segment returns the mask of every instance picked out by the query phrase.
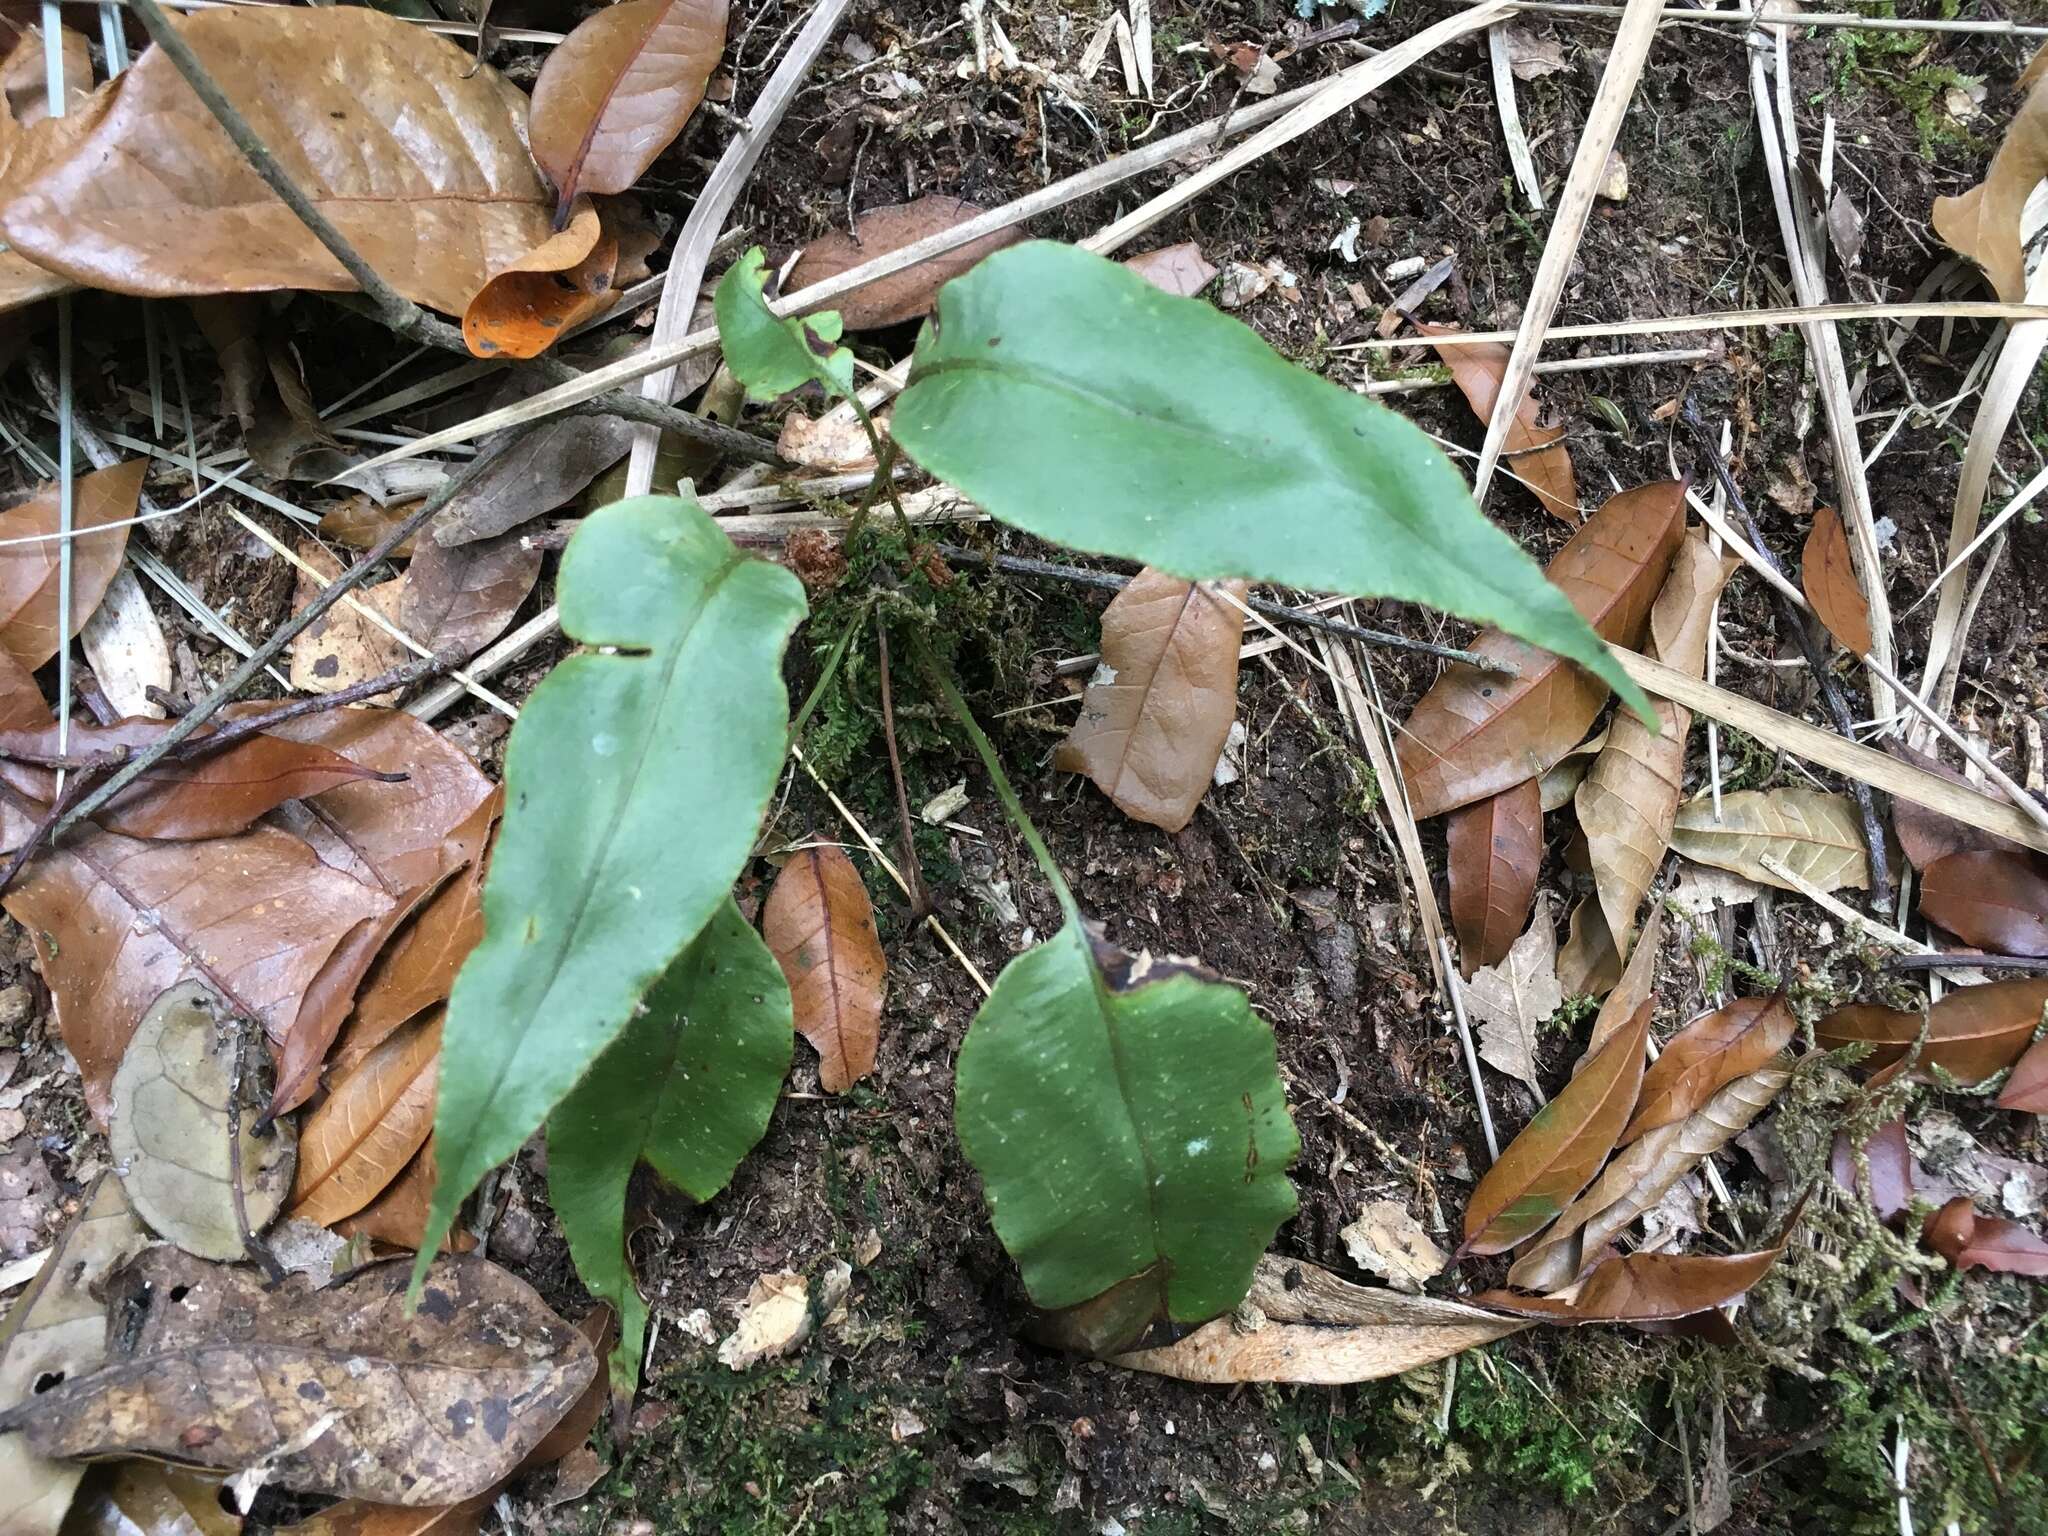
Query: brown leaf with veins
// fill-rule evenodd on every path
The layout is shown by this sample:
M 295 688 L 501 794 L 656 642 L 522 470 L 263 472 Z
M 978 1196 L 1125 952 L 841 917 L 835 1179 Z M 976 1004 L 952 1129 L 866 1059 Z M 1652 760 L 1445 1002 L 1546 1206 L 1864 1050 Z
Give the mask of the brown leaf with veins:
M 361 1210 L 334 1222 L 331 1230 L 344 1237 L 362 1236 L 391 1248 L 416 1251 L 423 1240 L 431 1208 L 431 1200 L 438 1173 L 431 1134 L 422 1147 L 383 1191 Z M 458 1222 L 443 1239 L 441 1252 L 467 1252 L 476 1248 L 477 1238 Z
M 553 200 L 525 148 L 526 101 L 517 88 L 448 41 L 396 17 L 361 8 L 269 7 L 211 10 L 179 20 L 179 31 L 287 173 L 373 268 L 408 299 L 456 316 L 486 279 L 550 237 Z M 356 286 L 332 255 L 257 175 L 160 49 L 149 49 L 67 120 L 68 139 L 0 203 L 0 235 L 24 256 L 85 285 L 152 298 L 276 290 L 350 291 Z
M 1964 1084 L 1980 1082 L 2012 1064 L 2028 1046 L 2048 1004 L 2048 978 L 2028 978 L 1953 989 L 1927 1012 L 1928 1038 L 1921 1051 L 1915 1075 L 1927 1081 L 1936 1065 Z M 1902 1060 L 1923 1029 L 1921 1014 L 1874 1005 L 1855 1005 L 1826 1014 L 1815 1026 L 1816 1043 L 1829 1050 L 1861 1042 L 1875 1047 L 1862 1064 L 1869 1068 L 1885 1068 Z
M 1545 511 L 1575 529 L 1580 523 L 1576 478 L 1561 426 L 1540 426 L 1541 411 L 1532 386 L 1516 410 L 1503 447 L 1510 471 L 1529 488 Z M 1491 343 L 1437 348 L 1438 355 L 1481 423 L 1491 422 L 1509 359 L 1509 347 Z M 1455 326 L 1419 322 L 1417 327 L 1426 337 L 1456 331 Z
M 859 217 L 852 235 L 836 230 L 806 245 L 784 282 L 783 295 L 793 298 L 800 290 L 967 221 L 985 211 L 978 206 L 950 196 L 931 194 L 909 203 L 872 209 Z M 903 271 L 862 285 L 833 302 L 849 331 L 879 328 L 922 317 L 932 309 L 939 288 L 989 255 L 1023 238 L 1023 231 L 1014 227 L 982 237 L 954 250 L 922 261 Z
M 441 1022 L 438 1014 L 412 1023 L 380 1044 L 353 1068 L 336 1076 L 321 1104 L 302 1122 L 298 1165 L 288 1215 L 326 1226 L 363 1209 L 397 1178 L 423 1145 L 432 1128 L 441 1039 Z
M 1992 850 L 2024 852 L 2023 846 L 1994 833 L 1975 828 L 1901 796 L 1892 796 L 1893 825 L 1903 852 L 1916 869 L 1925 870 L 1939 859 L 1955 853 Z M 1963 787 L 1974 788 L 1963 774 L 1931 755 L 1920 753 L 1893 739 L 1883 744 L 1893 756 Z
M 530 129 L 533 156 L 558 189 L 558 206 L 566 210 L 578 193 L 621 193 L 634 186 L 657 157 L 674 141 L 698 106 L 725 47 L 728 0 L 624 0 L 586 17 L 549 55 L 533 88 Z
M 762 936 L 790 983 L 796 1028 L 819 1052 L 821 1087 L 838 1094 L 874 1071 L 887 967 L 876 929 L 870 897 L 852 861 L 836 846 L 805 847 L 792 854 L 770 889 L 762 914 Z
M 1217 276 L 1218 269 L 1207 260 L 1199 244 L 1189 241 L 1123 258 L 1121 264 L 1166 293 L 1179 297 L 1194 297 Z
M 1789 1044 L 1799 1025 L 1782 992 L 1771 997 L 1741 999 L 1694 1019 L 1667 1043 L 1661 1056 L 1646 1071 L 1635 1112 L 1618 1141 L 1623 1146 L 1654 1130 L 1690 1118 L 1726 1084 L 1761 1070 Z
M 1111 601 L 1101 620 L 1101 662 L 1086 689 L 1080 717 L 1053 757 L 1055 768 L 1087 775 L 1126 815 L 1175 833 L 1187 826 L 1209 785 L 1236 711 L 1236 688 L 1244 612 L 1215 589 L 1243 598 L 1247 583 L 1195 584 L 1146 568 Z
M 527 547 L 518 531 L 452 547 L 427 540 L 409 565 L 398 612 L 398 626 L 436 655 L 452 652 L 465 662 L 502 633 L 532 590 L 541 568 L 542 551 Z
M 1610 693 L 1606 683 L 1557 656 L 1489 628 L 1471 647 L 1483 655 L 1515 663 L 1521 674 L 1511 678 L 1462 664 L 1451 664 L 1416 706 L 1396 746 L 1415 817 L 1429 818 L 1543 774 L 1582 739 Z M 1545 573 L 1603 639 L 1631 648 L 1638 642 L 1681 540 L 1684 514 L 1683 484 L 1662 481 L 1619 494 L 1605 503 L 1552 559 Z
M 1781 889 L 1796 889 L 1764 860 L 1774 860 L 1823 891 L 1868 886 L 1868 858 L 1854 801 L 1844 794 L 1785 787 L 1766 791 L 1744 791 L 1723 795 L 1718 822 L 1711 796 L 1702 795 L 1679 807 L 1672 830 L 1672 846 L 1684 857 Z
M 1828 506 L 1815 507 L 1812 525 L 1802 553 L 1801 586 L 1818 619 L 1837 642 L 1857 657 L 1867 654 L 1873 642 L 1869 605 L 1857 580 L 1846 530 L 1839 514 Z
M 109 1311 L 140 1322 L 110 1334 L 107 1362 L 87 1375 L 68 1378 L 0 1420 L 41 1453 L 68 1456 L 138 1455 L 233 1470 L 263 1464 L 269 1482 L 284 1489 L 421 1506 L 457 1502 L 480 1493 L 511 1472 L 575 1402 L 599 1368 L 591 1345 L 519 1279 L 479 1258 L 443 1258 L 429 1268 L 417 1312 L 406 1315 L 407 1265 L 371 1265 L 322 1290 L 297 1274 L 272 1287 L 254 1268 L 208 1264 L 161 1245 L 139 1255 L 110 1282 Z
M 2001 1217 L 1986 1217 L 1977 1212 L 1969 1196 L 1957 1196 L 1927 1218 L 1922 1231 L 1925 1241 L 1959 1270 L 1981 1268 L 1996 1272 L 2048 1277 L 2048 1242 L 2021 1224 Z
M 1664 909 L 1660 903 L 1654 907 L 1625 967 L 1616 964 L 1618 973 L 1608 988 L 1584 1052 L 1574 1068 L 1579 1071 L 1615 1034 L 1631 1025 L 1639 1008 L 1654 1001 L 1655 962 L 1663 935 Z M 1580 909 L 1598 919 L 1597 903 L 1583 903 Z
M 1862 1147 L 1863 1161 L 1868 1169 L 1870 1205 L 1887 1221 L 1909 1208 L 1914 1197 L 1913 1158 L 1908 1142 L 1904 1117 L 1900 1116 L 1880 1127 Z M 1842 1189 L 1860 1194 L 1860 1179 L 1855 1152 L 1846 1134 L 1837 1131 L 1831 1148 L 1830 1165 L 1832 1175 Z
M 2029 852 L 1973 851 L 1950 854 L 1924 866 L 1918 900 L 1922 914 L 1966 943 L 1989 952 L 2034 957 L 2048 956 L 2048 870 L 2039 856 Z
M 55 539 L 60 517 L 58 485 L 45 483 L 26 501 L 0 514 L 0 648 L 31 672 L 55 655 L 59 647 L 59 541 Z M 127 526 L 107 527 L 136 516 L 147 461 L 137 460 L 81 477 L 74 483 L 72 587 L 71 639 L 85 626 L 120 567 L 129 532 Z
M 2010 303 L 2025 302 L 2026 270 L 2021 241 L 2023 209 L 2037 184 L 2048 174 L 2048 77 L 2036 78 L 2009 127 L 1982 183 L 1957 196 L 1935 198 L 1931 218 L 1936 233 L 1948 246 L 1979 264 L 2000 299 Z
M 1539 786 L 1534 779 L 1456 810 L 1447 818 L 1449 904 L 1465 975 L 1502 961 L 1527 921 L 1536 887 L 1544 847 Z

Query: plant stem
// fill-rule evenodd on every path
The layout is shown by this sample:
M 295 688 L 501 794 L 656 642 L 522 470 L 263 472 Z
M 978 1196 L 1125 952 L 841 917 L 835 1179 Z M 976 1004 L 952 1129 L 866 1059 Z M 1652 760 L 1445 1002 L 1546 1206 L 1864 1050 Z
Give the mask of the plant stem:
M 1066 918 L 1077 930 L 1082 930 L 1082 918 L 1078 904 L 1049 849 L 1004 772 L 992 744 L 949 675 L 922 642 L 915 642 L 916 656 L 924 672 L 962 725 L 989 775 L 999 800 L 1048 882 Z
M 910 813 L 895 733 L 886 616 L 878 613 L 876 618 L 882 722 L 899 815 L 903 845 L 904 871 L 913 922 L 929 915 L 932 909 L 922 878 L 914 838 L 914 824 Z

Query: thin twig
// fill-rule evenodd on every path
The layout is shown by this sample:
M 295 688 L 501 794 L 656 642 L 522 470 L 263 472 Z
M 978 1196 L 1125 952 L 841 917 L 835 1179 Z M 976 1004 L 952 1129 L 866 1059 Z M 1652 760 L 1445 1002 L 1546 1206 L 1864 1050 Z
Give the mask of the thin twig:
M 1364 627 L 1309 611 L 1255 598 L 1246 598 L 1246 606 L 1260 615 L 1383 648 L 1427 654 L 1501 675 L 1520 675 L 1515 664 L 1471 651 Z M 980 566 L 1011 574 L 1036 576 L 1117 591 L 1127 586 L 1132 578 L 1114 573 L 1090 570 L 1023 557 L 979 552 L 948 544 L 937 544 L 936 551 L 950 562 Z
M 0 874 L 0 893 L 11 889 L 14 880 L 51 836 L 58 823 L 68 809 L 86 794 L 106 770 L 106 765 L 81 765 L 75 777 L 60 787 L 50 807 L 38 820 Z
M 1880 969 L 1901 972 L 1914 972 L 1956 968 L 2048 972 L 2048 956 L 2034 957 L 2003 954 L 1983 954 L 1971 952 L 1949 952 L 1945 953 L 1905 953 L 1888 956 L 1880 962 Z
M 229 1085 L 227 1111 L 230 1163 L 230 1184 L 234 1214 L 245 1257 L 259 1262 L 273 1286 L 284 1281 L 286 1273 L 278 1259 L 252 1228 L 247 1215 L 244 1176 L 240 1153 L 242 1132 L 241 1115 L 249 1030 L 263 1027 L 253 1016 L 233 1018 L 231 1026 L 235 1035 L 232 1075 Z M 252 1137 L 260 1133 L 252 1127 Z
M 875 617 L 878 653 L 882 722 L 901 826 L 905 879 L 913 923 L 929 914 L 931 907 L 922 876 L 914 840 L 914 825 L 909 808 L 895 732 L 886 614 L 877 613 Z

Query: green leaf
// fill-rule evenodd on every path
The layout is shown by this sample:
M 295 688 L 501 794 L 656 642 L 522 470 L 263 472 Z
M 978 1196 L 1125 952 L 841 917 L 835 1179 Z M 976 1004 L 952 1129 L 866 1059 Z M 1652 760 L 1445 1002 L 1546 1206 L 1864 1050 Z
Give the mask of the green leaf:
M 836 345 L 842 333 L 842 319 L 836 311 L 824 311 L 799 319 L 780 319 L 769 310 L 764 297 L 766 274 L 763 250 L 755 246 L 730 268 L 715 290 L 714 309 L 724 360 L 755 402 L 765 402 L 815 380 L 831 395 L 853 396 L 852 355 L 848 348 Z
M 557 584 L 563 630 L 589 647 L 563 660 L 532 694 L 511 736 L 505 759 L 506 811 L 483 894 L 485 935 L 458 973 L 446 1015 L 435 1134 L 439 1178 L 422 1256 L 432 1256 L 459 1203 L 493 1165 L 512 1155 L 627 1024 L 637 1004 L 723 903 L 749 852 L 786 754 L 787 699 L 780 671 L 784 646 L 806 609 L 801 586 L 784 568 L 743 555 L 691 498 L 642 497 L 614 504 L 587 517 L 566 550 Z
M 1411 599 L 1496 627 L 1583 664 L 1608 682 L 1646 720 L 1652 711 L 1595 633 L 1517 545 L 1478 511 L 1463 476 L 1420 430 L 1395 413 L 1284 361 L 1250 330 L 1198 300 L 1171 297 L 1116 263 L 1068 246 L 1034 241 L 995 254 L 941 289 L 937 317 L 919 336 L 910 383 L 895 406 L 893 437 L 927 470 L 959 488 L 998 518 L 1072 548 L 1139 561 L 1187 579 L 1246 578 L 1330 592 Z
M 630 1390 L 637 1379 L 647 1312 L 628 1266 L 625 1228 L 627 1184 L 641 1161 L 699 1204 L 720 1191 L 766 1129 L 792 1056 L 792 995 L 774 957 L 728 896 L 701 932 L 649 991 L 640 1010 L 548 1120 L 548 1177 L 551 1202 L 560 1217 L 579 1273 L 593 1294 L 611 1302 L 622 1322 L 612 1362 L 612 1380 Z
M 1097 1349 L 1113 1352 L 1155 1317 L 1192 1325 L 1229 1311 L 1247 1294 L 1258 1258 L 1297 1204 L 1285 1170 L 1300 1148 L 1279 1076 L 1273 1037 L 1240 991 L 1183 965 L 1106 952 L 1119 975 L 1107 975 L 1080 927 L 1071 920 L 1055 936 L 1011 961 L 970 1028 L 957 1059 L 956 1121 L 963 1148 L 981 1175 L 996 1232 L 1018 1264 L 1033 1302 L 1045 1309 L 1073 1308 L 1125 1286 L 1113 1303 L 1118 1335 L 1092 1339 Z M 1150 1293 L 1143 1307 L 1132 1306 L 1132 1290 Z

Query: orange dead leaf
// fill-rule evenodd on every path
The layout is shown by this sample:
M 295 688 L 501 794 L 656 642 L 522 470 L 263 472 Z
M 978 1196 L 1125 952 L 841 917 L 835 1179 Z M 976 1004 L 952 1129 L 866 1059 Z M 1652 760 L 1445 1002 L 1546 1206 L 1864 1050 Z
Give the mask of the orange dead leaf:
M 778 875 L 763 907 L 762 935 L 790 983 L 796 1028 L 819 1051 L 821 1087 L 839 1094 L 874 1071 L 887 966 L 875 926 L 872 905 L 858 871 L 844 852 L 830 845 L 804 848 L 794 854 Z
M 1857 581 L 1846 531 L 1839 514 L 1831 507 L 1815 507 L 1812 526 L 1802 556 L 1801 580 L 1807 599 L 1830 634 L 1841 646 L 1860 657 L 1868 652 L 1873 642 L 1869 605 Z
M 463 336 L 473 356 L 527 359 L 540 355 L 571 327 L 610 307 L 617 297 L 612 288 L 619 252 L 618 241 L 601 227 L 597 210 L 586 201 L 579 203 L 567 227 L 554 234 L 534 250 L 494 273 L 470 300 L 463 317 Z

